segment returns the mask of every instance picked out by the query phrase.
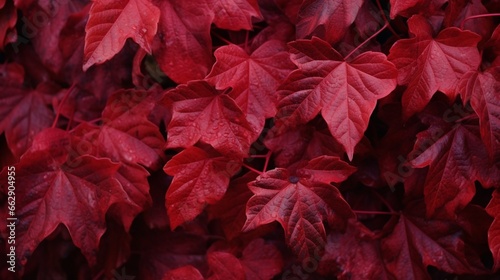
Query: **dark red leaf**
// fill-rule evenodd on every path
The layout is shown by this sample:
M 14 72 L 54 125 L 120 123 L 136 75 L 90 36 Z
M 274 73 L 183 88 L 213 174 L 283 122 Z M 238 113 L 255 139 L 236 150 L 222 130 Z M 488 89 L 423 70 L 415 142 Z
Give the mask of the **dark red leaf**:
M 398 84 L 408 86 L 402 97 L 403 117 L 407 118 L 418 112 L 422 111 L 438 90 L 444 93 L 453 101 L 457 97 L 456 85 L 467 71 L 476 70 L 480 63 L 480 55 L 476 46 L 481 38 L 477 34 L 452 27 L 442 30 L 434 39 L 431 26 L 423 16 L 413 16 L 408 22 L 410 32 L 415 37 L 408 39 L 402 39 L 395 43 L 391 48 L 388 59 L 395 64 L 398 69 Z
M 285 169 L 274 169 L 261 175 L 253 182 L 248 185 L 254 196 L 247 202 L 247 220 L 244 226 L 244 230 L 250 230 L 275 221 L 279 222 L 285 231 L 287 242 L 300 259 L 305 259 L 321 253 L 325 244 L 326 234 L 323 221 L 330 217 L 334 217 L 333 222 L 338 225 L 345 225 L 346 221 L 354 215 L 349 206 L 345 201 L 336 187 L 326 184 L 312 181 L 294 176 Z

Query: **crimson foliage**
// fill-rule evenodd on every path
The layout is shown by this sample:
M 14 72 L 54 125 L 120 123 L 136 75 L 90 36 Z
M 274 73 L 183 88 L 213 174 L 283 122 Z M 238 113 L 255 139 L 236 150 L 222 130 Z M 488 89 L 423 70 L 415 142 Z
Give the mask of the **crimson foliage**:
M 186 0 L 0 0 L 0 145 L 2 222 L 12 215 L 7 209 L 12 197 L 7 179 L 14 167 L 16 232 L 15 238 L 16 272 L 9 271 L 6 257 L 10 250 L 8 227 L 0 228 L 3 245 L 1 279 L 332 279 L 440 279 L 457 276 L 464 279 L 499 277 L 500 261 L 500 33 L 498 0 L 363 0 Z

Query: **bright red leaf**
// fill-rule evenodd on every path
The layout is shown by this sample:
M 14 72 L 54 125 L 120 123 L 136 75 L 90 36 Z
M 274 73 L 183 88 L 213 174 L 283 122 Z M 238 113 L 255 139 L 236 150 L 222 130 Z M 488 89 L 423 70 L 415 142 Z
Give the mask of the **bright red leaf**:
M 307 179 L 294 176 L 285 169 L 274 169 L 261 175 L 253 182 L 248 185 L 254 196 L 247 202 L 247 220 L 244 226 L 245 231 L 257 228 L 258 226 L 278 221 L 285 231 L 286 240 L 297 256 L 301 259 L 305 259 L 321 253 L 325 244 L 326 232 L 322 221 L 327 219 L 333 223 L 340 226 L 345 225 L 347 219 L 355 217 L 349 206 L 345 201 L 336 187 L 324 183 L 316 182 Z
M 257 1 L 258 0 L 207 0 L 213 11 L 214 15 L 214 23 L 217 27 L 230 30 L 238 30 L 243 29 L 248 30 L 252 30 L 252 17 L 259 19 L 262 17 Z
M 246 157 L 251 143 L 255 137 L 250 125 L 247 121 L 243 112 L 233 99 L 227 95 L 227 91 L 219 91 L 215 89 L 206 82 L 202 81 L 195 81 L 184 85 L 180 85 L 175 89 L 166 93 L 165 98 L 165 104 L 171 105 L 173 113 L 171 122 L 168 127 L 167 148 L 189 147 L 200 141 L 211 145 L 220 152 L 228 155 L 232 154 L 237 156 Z
M 148 0 L 96 0 L 92 4 L 89 14 L 89 19 L 86 26 L 85 52 L 84 64 L 83 69 L 86 70 L 93 65 L 102 63 L 110 59 L 122 49 L 127 39 L 131 38 L 144 49 L 151 54 L 152 49 L 151 45 L 154 37 L 157 31 L 157 26 L 160 16 L 160 10 Z
M 446 94 L 451 101 L 457 97 L 456 85 L 467 71 L 476 70 L 480 63 L 480 55 L 476 46 L 481 38 L 477 34 L 452 27 L 442 30 L 434 39 L 431 26 L 423 16 L 414 16 L 408 20 L 409 30 L 414 37 L 409 39 L 402 39 L 395 43 L 391 48 L 388 59 L 395 64 L 398 69 L 398 84 L 408 86 L 402 97 L 403 117 L 407 118 L 418 112 L 422 111 L 438 90 Z
M 369 119 L 376 105 L 377 100 L 389 94 L 396 87 L 396 70 L 393 64 L 388 61 L 382 53 L 367 52 L 362 54 L 350 61 L 345 61 L 340 54 L 327 43 L 316 37 L 311 40 L 300 40 L 290 43 L 293 60 L 299 68 L 291 73 L 280 89 L 279 116 L 286 116 L 285 123 L 289 126 L 305 123 L 313 119 L 320 112 L 327 123 L 331 133 L 337 141 L 343 145 L 348 157 L 352 159 L 356 144 L 361 140 L 368 125 Z
M 207 80 L 215 84 L 217 89 L 221 90 L 230 87 L 233 89 L 229 94 L 242 109 L 252 127 L 254 133 L 259 134 L 264 126 L 265 119 L 272 117 L 276 114 L 276 107 L 277 99 L 276 90 L 281 83 L 294 67 L 293 63 L 289 59 L 289 55 L 286 51 L 282 43 L 278 41 L 268 41 L 261 46 L 249 55 L 245 50 L 235 45 L 224 46 L 215 51 L 216 63 L 207 77 Z

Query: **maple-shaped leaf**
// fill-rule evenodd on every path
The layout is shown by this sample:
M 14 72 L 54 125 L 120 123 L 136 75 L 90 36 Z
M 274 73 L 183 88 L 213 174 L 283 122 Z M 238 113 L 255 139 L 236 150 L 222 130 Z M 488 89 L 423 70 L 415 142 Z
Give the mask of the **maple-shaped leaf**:
M 395 64 L 398 69 L 398 84 L 408 86 L 402 97 L 403 114 L 404 118 L 408 118 L 414 114 L 423 110 L 438 90 L 446 94 L 450 100 L 454 100 L 457 94 L 456 85 L 465 73 L 471 70 L 476 70 L 481 61 L 480 55 L 476 46 L 482 37 L 469 31 L 463 31 L 454 27 L 444 29 L 434 39 L 431 26 L 423 16 L 415 15 L 408 20 L 409 30 L 416 37 L 399 40 L 391 47 L 388 59 Z
M 0 133 L 4 132 L 10 149 L 17 158 L 18 158 L 28 149 L 37 133 L 48 127 L 52 124 L 54 117 L 53 111 L 48 108 L 45 94 L 54 88 L 45 84 L 40 84 L 38 88 L 32 90 L 23 88 L 21 85 L 12 85 L 5 81 L 0 87 Z
M 329 0 L 325 1 L 317 0 L 305 0 L 302 4 L 299 11 L 297 26 L 297 38 L 304 38 L 311 35 L 317 36 L 331 43 L 336 42 L 343 37 L 348 28 L 354 21 L 359 10 L 363 3 L 363 0 L 356 0 L 352 1 L 346 0 Z
M 429 220 L 421 217 L 422 213 L 418 215 L 413 215 L 416 213 L 401 213 L 399 220 L 392 233 L 381 241 L 382 246 L 381 250 L 387 269 L 395 279 L 431 279 L 427 271 L 427 266 L 433 266 L 438 269 L 450 273 L 459 274 L 484 273 L 485 269 L 478 256 L 472 253 L 473 252 L 460 236 L 463 234 L 461 230 L 457 225 L 445 220 Z M 415 203 L 407 208 L 416 207 L 422 208 L 420 203 Z M 422 212 L 420 208 L 418 212 Z
M 344 233 L 335 232 L 328 235 L 327 242 L 325 248 L 325 253 L 322 257 L 319 266 L 319 270 L 325 274 L 329 272 L 336 274 L 339 279 L 350 279 L 354 280 L 373 279 L 391 279 L 387 274 L 381 254 L 381 250 L 379 242 L 373 238 L 372 233 L 359 222 L 350 222 Z
M 208 0 L 208 2 L 212 8 L 214 15 L 213 23 L 219 28 L 231 30 L 238 30 L 243 29 L 248 30 L 252 30 L 252 16 L 259 19 L 262 17 L 257 0 Z
M 311 40 L 300 40 L 290 43 L 292 60 L 300 68 L 291 73 L 280 88 L 281 99 L 278 105 L 279 110 L 278 115 L 283 117 L 286 126 L 293 126 L 306 123 L 315 118 L 320 111 L 327 124 L 332 135 L 338 142 L 342 144 L 349 158 L 352 159 L 355 146 L 362 138 L 378 99 L 385 97 L 396 87 L 397 70 L 383 53 L 366 52 L 349 61 L 345 61 L 339 53 L 326 42 L 316 37 Z
M 119 166 L 108 159 L 98 159 L 92 156 L 83 156 L 76 159 L 77 165 L 68 159 L 68 153 L 63 150 L 60 154 L 54 154 L 49 150 L 40 150 L 28 151 L 16 166 L 16 185 L 21 187 L 16 189 L 16 214 L 19 222 L 16 227 L 16 249 L 20 260 L 23 265 L 29 256 L 43 239 L 50 235 L 60 224 L 64 224 L 69 231 L 74 244 L 81 249 L 91 265 L 95 263 L 100 238 L 104 234 L 106 227 L 105 216 L 110 206 L 124 199 L 125 194 L 115 176 Z M 7 169 L 5 168 L 1 176 L 7 176 Z M 44 134 L 39 134 L 38 138 L 42 138 Z M 8 188 L 4 185 L 4 191 Z
M 493 191 L 493 195 L 489 203 L 486 208 L 486 210 L 490 216 L 492 216 L 494 219 L 488 231 L 488 241 L 489 247 L 493 255 L 494 265 L 493 269 L 497 272 L 500 267 L 500 219 L 499 221 L 500 213 L 500 190 Z
M 160 10 L 148 0 L 94 0 L 89 13 L 89 18 L 85 29 L 86 33 L 84 53 L 85 55 L 83 69 L 85 71 L 94 64 L 99 64 L 110 59 L 122 49 L 127 39 L 131 38 L 145 50 L 150 53 L 152 52 L 151 44 L 157 31 L 157 27 L 160 17 Z
M 285 169 L 279 168 L 267 172 L 261 175 L 253 182 L 248 185 L 254 196 L 247 202 L 247 219 L 243 231 L 254 229 L 261 225 L 277 221 L 281 224 L 285 232 L 287 242 L 300 259 L 305 259 L 321 253 L 325 243 L 326 233 L 323 221 L 327 219 L 340 227 L 344 226 L 348 218 L 354 217 L 352 210 L 342 197 L 337 188 L 331 185 L 293 176 Z
M 288 52 L 286 52 L 282 43 L 276 40 L 272 40 L 266 42 L 250 54 L 238 46 L 234 45 L 225 46 L 218 48 L 215 52 L 216 62 L 213 67 L 207 78 L 208 81 L 214 83 L 217 89 L 221 90 L 231 86 L 232 90 L 229 94 L 236 102 L 246 115 L 248 121 L 252 126 L 254 133 L 260 134 L 266 118 L 273 117 L 276 113 L 276 106 L 277 100 L 276 89 L 294 67 L 294 64 L 290 61 Z
M 317 181 L 329 184 L 329 183 L 334 182 L 341 182 L 345 180 L 352 174 L 356 171 L 356 168 L 350 165 L 343 161 L 339 157 L 331 156 L 321 156 L 310 160 L 306 165 L 300 168 L 297 172 L 300 176 L 305 177 L 310 177 L 312 181 Z
M 497 169 L 490 163 L 486 149 L 480 138 L 477 126 L 460 124 L 454 126 L 443 121 L 432 125 L 425 131 L 418 134 L 413 153 L 418 155 L 409 162 L 414 167 L 421 168 L 429 166 L 429 171 L 426 178 L 424 191 L 427 213 L 430 217 L 440 210 L 451 217 L 455 217 L 455 212 L 469 203 L 475 193 L 475 180 L 479 181 L 486 187 L 499 182 L 500 174 Z
M 165 280 L 203 280 L 205 279 L 202 275 L 199 270 L 194 267 L 190 265 L 186 265 L 188 266 L 183 266 L 167 272 L 162 279 Z
M 165 103 L 172 106 L 172 119 L 168 127 L 167 148 L 188 147 L 193 145 L 200 140 L 203 142 L 211 145 L 221 153 L 245 157 L 248 153 L 250 146 L 256 136 L 252 131 L 251 127 L 241 109 L 231 97 L 227 95 L 227 91 L 218 91 L 204 81 L 192 81 L 185 85 L 181 85 L 165 94 Z
M 158 28 L 158 33 L 155 39 L 153 53 L 162 71 L 176 83 L 186 83 L 191 80 L 200 79 L 204 78 L 209 71 L 213 63 L 212 52 L 212 41 L 210 35 L 210 28 L 213 18 L 213 13 L 207 1 L 198 1 L 154 0 L 161 12 Z M 192 16 L 196 16 L 195 20 Z
M 148 116 L 154 106 L 154 92 L 135 90 L 119 90 L 112 95 L 108 100 L 107 104 L 102 113 L 102 126 L 97 126 L 84 123 L 75 129 L 74 135 L 79 137 L 81 141 L 87 141 L 86 145 L 80 143 L 81 149 L 98 156 L 109 158 L 116 162 L 122 161 L 133 164 L 139 164 L 152 169 L 156 169 L 160 167 L 163 151 L 164 140 L 157 125 L 148 120 Z
M 204 149 L 194 146 L 184 150 L 175 156 L 165 165 L 164 170 L 168 175 L 175 176 L 166 194 L 166 207 L 169 215 L 171 227 L 173 229 L 187 221 L 191 221 L 201 213 L 207 204 L 214 204 L 220 200 L 224 195 L 228 186 L 231 176 L 235 174 L 241 166 L 241 162 L 224 156 L 212 149 Z
M 470 101 L 471 106 L 479 117 L 481 136 L 492 158 L 496 159 L 500 158 L 500 67 L 496 67 L 483 72 L 473 71 L 466 73 L 463 77 L 458 87 L 464 102 Z

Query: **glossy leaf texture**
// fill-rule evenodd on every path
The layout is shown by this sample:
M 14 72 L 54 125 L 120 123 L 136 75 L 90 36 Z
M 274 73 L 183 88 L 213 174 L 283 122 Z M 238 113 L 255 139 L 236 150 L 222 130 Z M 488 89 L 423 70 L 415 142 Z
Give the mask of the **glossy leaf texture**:
M 500 279 L 500 29 L 500 0 L 188 0 L 0 0 L 0 216 L 5 221 L 0 228 L 0 279 L 139 279 L 143 280 L 192 279 L 251 280 L 296 279 Z
M 274 169 L 258 177 L 256 181 L 249 184 L 249 188 L 255 195 L 247 202 L 247 220 L 244 226 L 244 230 L 250 230 L 262 225 L 275 221 L 279 222 L 285 231 L 287 241 L 301 260 L 321 254 L 326 238 L 326 233 L 323 221 L 330 217 L 335 217 L 332 223 L 340 227 L 345 226 L 346 221 L 354 216 L 350 208 L 335 187 L 315 180 L 315 177 L 309 178 L 298 177 L 291 174 L 285 169 Z M 346 176 L 338 176 L 337 182 L 342 181 Z
M 328 125 L 330 132 L 338 142 L 342 144 L 349 158 L 352 159 L 355 147 L 361 139 L 369 121 L 370 116 L 376 105 L 376 100 L 386 96 L 395 88 L 397 72 L 393 64 L 381 53 L 364 53 L 350 61 L 345 61 L 340 54 L 324 41 L 318 38 L 314 38 L 310 40 L 301 40 L 290 43 L 292 50 L 291 58 L 299 68 L 290 74 L 284 84 L 280 89 L 279 116 L 283 116 L 283 122 L 285 126 L 292 126 L 306 123 L 321 113 Z
M 156 34 L 160 13 L 159 9 L 148 0 L 125 0 L 119 1 L 101 0 L 93 1 L 89 14 L 89 19 L 86 26 L 85 54 L 83 70 L 86 70 L 94 64 L 103 62 L 110 59 L 122 49 L 127 39 L 131 38 L 150 54 L 152 50 L 151 45 L 153 39 Z

